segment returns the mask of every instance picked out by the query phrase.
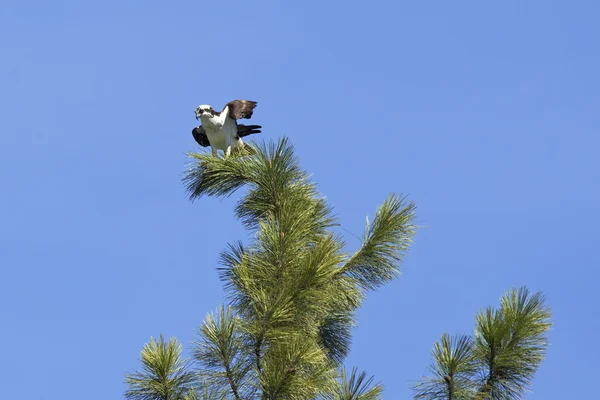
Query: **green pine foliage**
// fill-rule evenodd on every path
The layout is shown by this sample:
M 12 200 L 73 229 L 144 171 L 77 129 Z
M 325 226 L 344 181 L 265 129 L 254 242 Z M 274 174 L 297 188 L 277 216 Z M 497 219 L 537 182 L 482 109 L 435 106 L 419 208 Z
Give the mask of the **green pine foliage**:
M 526 392 L 545 355 L 548 342 L 546 335 L 551 325 L 549 321 L 551 314 L 541 293 L 532 294 L 526 287 L 513 289 L 503 295 L 499 309 L 488 308 L 479 312 L 476 317 L 475 331 L 473 336 L 462 335 L 457 337 L 451 337 L 445 333 L 432 351 L 432 364 L 430 368 L 433 376 L 424 379 L 414 386 L 415 399 L 438 400 L 505 400 L 522 399 Z
M 332 400 L 376 400 L 381 398 L 383 391 L 383 386 L 379 384 L 373 384 L 373 377 L 367 378 L 367 374 L 365 371 L 359 372 L 355 366 L 348 377 L 346 368 L 342 368 L 338 383 L 333 394 L 330 398 Z
M 232 243 L 221 254 L 218 272 L 227 294 L 227 302 L 205 316 L 192 345 L 192 360 L 181 358 L 181 346 L 175 338 L 166 343 L 162 336 L 145 345 L 141 354 L 142 372 L 127 374 L 125 397 L 129 400 L 320 400 L 374 400 L 383 398 L 383 386 L 355 368 L 348 374 L 343 363 L 350 349 L 355 313 L 369 291 L 375 290 L 400 275 L 400 266 L 415 234 L 415 205 L 402 196 L 390 195 L 377 209 L 372 222 L 367 221 L 361 246 L 347 254 L 345 241 L 332 230 L 339 223 L 306 172 L 301 169 L 288 139 L 281 139 L 276 143 L 262 144 L 244 155 L 234 153 L 227 157 L 216 157 L 208 153 L 191 153 L 192 162 L 183 179 L 192 202 L 207 197 L 223 198 L 244 190 L 235 208 L 235 215 L 254 238 L 248 244 Z M 444 334 L 433 350 L 432 376 L 415 385 L 415 399 L 481 400 L 486 399 L 521 399 L 545 355 L 550 313 L 541 294 L 531 295 L 526 288 L 505 293 L 499 310 L 487 309 L 478 314 L 474 336 L 451 336 Z
M 204 398 L 209 399 L 311 399 L 368 400 L 381 398 L 382 387 L 354 369 L 349 377 L 341 365 L 349 351 L 355 312 L 368 292 L 399 276 L 400 265 L 415 233 L 415 205 L 404 197 L 390 195 L 377 210 L 372 223 L 367 224 L 362 245 L 354 253 L 346 254 L 343 238 L 331 231 L 338 223 L 325 199 L 319 194 L 309 175 L 301 169 L 288 139 L 255 147 L 256 153 L 248 156 L 215 157 L 207 153 L 191 153 L 193 162 L 183 179 L 192 201 L 205 197 L 224 198 L 243 188 L 245 192 L 235 207 L 236 218 L 253 234 L 254 240 L 248 244 L 233 243 L 221 254 L 219 272 L 228 296 L 228 305 L 222 305 L 217 312 L 208 314 L 199 329 L 197 340 L 193 344 L 194 384 L 180 385 L 178 380 L 164 381 L 170 397 L 165 397 L 165 390 L 151 392 L 154 399 Z M 140 382 L 158 379 L 149 372 Z M 127 391 L 126 398 L 138 400 L 132 391 Z
M 175 338 L 166 342 L 161 334 L 159 341 L 152 338 L 150 342 L 145 345 L 141 353 L 141 360 L 143 371 L 127 375 L 126 380 L 127 385 L 126 398 L 133 400 L 169 400 L 184 399 L 193 389 L 194 375 L 189 368 L 189 360 L 181 358 L 181 346 Z

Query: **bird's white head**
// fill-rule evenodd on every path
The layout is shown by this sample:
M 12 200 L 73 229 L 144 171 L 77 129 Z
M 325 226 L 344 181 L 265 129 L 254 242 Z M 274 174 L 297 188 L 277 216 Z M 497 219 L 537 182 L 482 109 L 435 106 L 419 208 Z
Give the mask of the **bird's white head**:
M 209 105 L 199 105 L 195 110 L 196 119 L 198 120 L 200 119 L 202 115 L 206 114 L 210 116 L 214 115 L 214 111 L 212 107 Z

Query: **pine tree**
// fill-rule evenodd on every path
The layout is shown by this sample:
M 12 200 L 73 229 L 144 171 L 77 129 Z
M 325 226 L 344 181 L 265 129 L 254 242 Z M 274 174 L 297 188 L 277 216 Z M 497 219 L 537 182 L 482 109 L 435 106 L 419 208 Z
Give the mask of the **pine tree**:
M 331 231 L 337 224 L 331 208 L 319 194 L 307 173 L 302 170 L 287 139 L 275 143 L 259 146 L 252 156 L 215 157 L 211 155 L 192 153 L 194 161 L 184 179 L 192 201 L 205 196 L 226 197 L 243 188 L 246 192 L 235 207 L 235 214 L 255 238 L 249 245 L 234 243 L 221 255 L 219 273 L 228 294 L 228 304 L 207 315 L 193 344 L 193 357 L 197 367 L 192 374 L 187 361 L 180 360 L 178 351 L 164 349 L 179 348 L 177 342 L 150 342 L 142 352 L 142 363 L 146 372 L 128 375 L 126 398 L 135 400 L 224 399 L 288 399 L 373 400 L 381 397 L 382 386 L 354 368 L 349 376 L 342 365 L 350 347 L 354 315 L 368 291 L 377 289 L 399 275 L 399 267 L 415 233 L 415 205 L 401 196 L 390 195 L 378 209 L 372 222 L 367 222 L 361 246 L 351 254 L 346 253 L 343 238 Z
M 503 400 L 522 399 L 545 354 L 548 343 L 546 335 L 551 325 L 549 321 L 551 314 L 543 296 L 540 292 L 532 295 L 526 287 L 512 289 L 502 296 L 500 309 L 488 308 L 479 312 L 476 317 L 475 332 L 473 336 L 463 335 L 452 337 L 444 332 L 440 341 L 436 343 L 432 352 L 432 363 L 429 367 L 434 376 L 426 378 L 414 386 L 415 399 L 430 400 Z

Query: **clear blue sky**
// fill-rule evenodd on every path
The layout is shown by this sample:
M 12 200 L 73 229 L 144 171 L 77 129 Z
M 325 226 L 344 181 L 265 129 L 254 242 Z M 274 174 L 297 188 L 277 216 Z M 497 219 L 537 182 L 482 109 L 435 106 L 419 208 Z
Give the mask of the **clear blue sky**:
M 599 321 L 597 289 L 599 259 L 600 138 L 600 5 L 597 1 L 464 2 L 370 2 L 194 1 L 25 1 L 5 0 L 0 8 L 0 183 L 0 319 L 2 398 L 97 400 L 122 398 L 124 373 L 139 367 L 138 352 L 151 335 L 178 336 L 187 349 L 206 313 L 226 299 L 215 269 L 220 252 L 228 242 L 248 238 L 231 213 L 235 199 L 189 202 L 180 179 L 188 160 L 184 153 L 198 149 L 191 135 L 195 107 L 203 102 L 219 107 L 235 97 L 259 101 L 252 121 L 263 125 L 262 140 L 289 135 L 305 168 L 311 172 L 348 231 L 360 236 L 365 220 L 390 192 L 404 193 L 417 203 L 421 229 L 405 263 L 403 278 L 370 295 L 361 310 L 348 366 L 358 365 L 386 385 L 385 399 L 410 399 L 410 383 L 426 373 L 431 347 L 444 331 L 472 333 L 475 312 L 497 303 L 504 290 L 523 285 L 545 293 L 554 313 L 550 350 L 527 399 L 588 398 L 596 389 Z M 348 233 L 348 251 L 359 243 Z

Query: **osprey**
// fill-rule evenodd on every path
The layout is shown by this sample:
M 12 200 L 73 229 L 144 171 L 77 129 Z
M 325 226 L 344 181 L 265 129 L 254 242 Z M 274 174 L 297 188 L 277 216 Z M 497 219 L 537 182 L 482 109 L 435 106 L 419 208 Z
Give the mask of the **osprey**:
M 203 147 L 207 147 L 211 146 L 204 128 L 201 125 L 192 129 L 192 134 L 195 140 L 199 145 Z M 261 126 L 259 125 L 249 125 L 237 124 L 237 133 L 240 138 L 253 134 L 259 133 L 262 131 L 260 130 Z
M 195 109 L 196 119 L 202 122 L 201 126 L 194 128 L 192 132 L 194 138 L 201 146 L 206 147 L 210 146 L 212 151 L 213 155 L 217 155 L 217 150 L 223 150 L 227 157 L 231 154 L 232 148 L 245 149 L 250 152 L 253 152 L 252 148 L 243 142 L 241 137 L 261 132 L 259 125 L 252 125 L 248 126 L 237 123 L 237 120 L 243 118 L 250 119 L 258 102 L 247 100 L 233 100 L 226 104 L 222 111 L 218 112 L 213 109 L 210 105 L 200 105 Z

